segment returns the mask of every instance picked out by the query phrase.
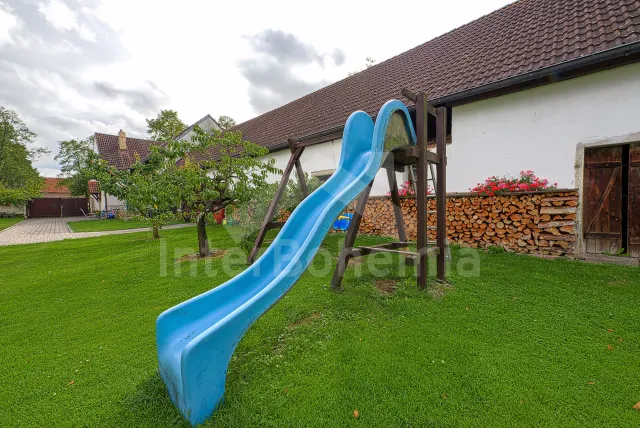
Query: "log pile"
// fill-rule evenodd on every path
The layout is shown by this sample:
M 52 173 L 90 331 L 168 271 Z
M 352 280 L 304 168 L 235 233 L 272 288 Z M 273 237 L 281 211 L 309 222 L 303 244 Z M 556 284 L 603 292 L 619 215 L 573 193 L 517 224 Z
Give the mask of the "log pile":
M 499 246 L 513 252 L 558 255 L 574 252 L 576 241 L 575 221 L 578 204 L 578 192 L 573 190 L 490 196 L 481 196 L 465 194 L 447 197 L 447 234 L 449 242 L 473 248 L 492 246 Z M 359 233 L 387 236 L 397 236 L 392 204 L 388 197 L 369 199 Z M 403 198 L 401 202 L 408 239 L 415 240 L 417 220 L 416 213 L 416 202 L 414 198 Z M 435 211 L 435 199 L 428 199 L 428 211 Z M 428 225 L 436 225 L 436 214 L 428 215 Z M 435 240 L 435 230 L 428 230 L 429 240 Z

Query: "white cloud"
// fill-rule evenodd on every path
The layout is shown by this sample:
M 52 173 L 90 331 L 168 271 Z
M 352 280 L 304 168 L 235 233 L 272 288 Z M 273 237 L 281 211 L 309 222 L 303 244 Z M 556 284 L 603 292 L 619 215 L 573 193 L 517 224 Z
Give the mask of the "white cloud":
M 11 13 L 11 9 L 6 5 L 4 3 L 0 3 L 0 45 L 7 43 L 11 43 L 13 40 L 13 34 L 15 30 L 19 28 L 20 23 L 17 17 Z
M 56 29 L 62 31 L 75 31 L 83 39 L 87 41 L 94 42 L 96 41 L 96 35 L 84 23 L 80 22 L 80 15 L 70 9 L 66 3 L 60 0 L 50 0 L 45 3 L 41 3 L 38 9 L 48 22 Z
M 380 62 L 504 5 L 511 0 L 411 2 L 400 9 L 410 11 L 408 22 L 399 21 L 401 13 L 367 2 L 336 0 L 324 0 L 311 9 L 289 0 L 226 2 L 191 0 L 179 2 L 151 0 L 0 0 L 0 105 L 16 110 L 31 129 L 38 134 L 37 144 L 50 148 L 53 154 L 35 165 L 51 175 L 59 140 L 85 137 L 94 132 L 116 133 L 121 127 L 131 136 L 145 137 L 145 118 L 154 116 L 161 108 L 177 109 L 182 120 L 191 124 L 206 114 L 231 116 L 239 122 L 253 118 L 259 111 L 279 105 L 318 87 L 346 77 L 347 72 L 362 69 L 368 56 Z M 272 51 L 281 44 L 252 45 L 251 37 L 271 29 L 293 36 L 291 51 Z M 297 52 L 311 62 L 297 61 L 279 69 L 272 63 Z M 259 86 L 260 73 L 273 79 Z M 256 71 L 240 65 L 253 59 Z M 427 25 L 414 25 L 415 17 L 423 17 Z

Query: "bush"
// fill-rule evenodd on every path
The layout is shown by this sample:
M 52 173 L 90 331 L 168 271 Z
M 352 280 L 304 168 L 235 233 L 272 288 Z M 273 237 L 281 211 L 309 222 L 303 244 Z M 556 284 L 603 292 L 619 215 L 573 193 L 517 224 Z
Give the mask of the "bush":
M 251 249 L 264 220 L 269 206 L 277 191 L 278 183 L 274 183 L 266 186 L 255 192 L 252 199 L 247 203 L 232 207 L 228 212 L 231 217 L 238 222 L 242 230 L 240 237 L 240 247 L 248 253 Z M 279 216 L 280 212 L 292 212 L 304 198 L 298 181 L 291 179 L 288 184 L 285 191 L 278 205 L 278 209 L 272 221 L 276 221 Z M 322 183 L 317 178 L 307 176 L 306 181 L 309 193 L 314 192 Z
M 557 189 L 557 183 L 549 184 L 549 180 L 545 178 L 540 178 L 536 176 L 533 170 L 522 170 L 518 178 L 505 176 L 501 177 L 493 176 L 486 179 L 484 183 L 479 183 L 469 191 L 477 194 L 491 196 L 513 192 L 528 192 L 542 190 Z

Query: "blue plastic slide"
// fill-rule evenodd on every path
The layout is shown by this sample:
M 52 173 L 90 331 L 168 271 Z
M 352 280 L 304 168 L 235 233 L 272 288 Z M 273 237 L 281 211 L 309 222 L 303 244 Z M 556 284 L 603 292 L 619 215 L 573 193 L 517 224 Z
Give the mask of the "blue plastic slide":
M 182 303 L 162 313 L 156 321 L 156 335 L 160 374 L 167 386 L 171 398 L 186 419 L 194 425 L 205 421 L 220 403 L 224 393 L 226 373 L 232 353 L 248 328 L 290 289 L 310 263 L 335 219 L 345 208 L 372 181 L 380 167 L 385 150 L 395 149 L 393 141 L 397 135 L 404 134 L 405 144 L 415 144 L 415 136 L 408 112 L 401 102 L 393 100 L 386 103 L 379 112 L 375 126 L 370 116 L 361 111 L 355 112 L 348 118 L 344 131 L 341 157 L 336 172 L 319 188 L 304 200 L 293 212 L 280 232 L 262 256 L 244 272 L 216 288 Z

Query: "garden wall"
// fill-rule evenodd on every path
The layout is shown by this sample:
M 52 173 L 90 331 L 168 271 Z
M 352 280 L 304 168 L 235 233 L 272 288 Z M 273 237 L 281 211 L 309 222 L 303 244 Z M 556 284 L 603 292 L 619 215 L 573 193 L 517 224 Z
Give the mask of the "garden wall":
M 492 196 L 481 196 L 474 194 L 452 194 L 447 197 L 447 235 L 450 243 L 476 248 L 490 246 L 500 246 L 510 251 L 525 253 L 558 255 L 575 252 L 576 236 L 575 224 L 578 202 L 578 191 L 573 189 L 527 193 L 516 193 Z M 389 197 L 373 197 L 368 202 L 359 231 L 361 233 L 397 237 L 392 204 Z M 412 198 L 402 198 L 401 202 L 408 238 L 415 241 L 417 224 L 416 211 L 416 200 Z M 428 225 L 436 225 L 436 214 L 428 215 Z M 428 210 L 435 210 L 435 199 L 428 199 Z M 435 240 L 435 230 L 428 230 L 429 240 Z
M 11 205 L 0 205 L 0 217 L 7 216 L 25 216 L 26 214 L 26 205 L 17 206 Z

